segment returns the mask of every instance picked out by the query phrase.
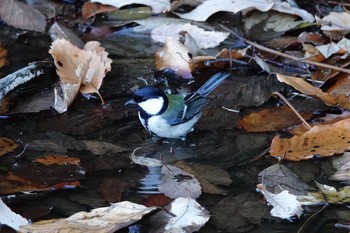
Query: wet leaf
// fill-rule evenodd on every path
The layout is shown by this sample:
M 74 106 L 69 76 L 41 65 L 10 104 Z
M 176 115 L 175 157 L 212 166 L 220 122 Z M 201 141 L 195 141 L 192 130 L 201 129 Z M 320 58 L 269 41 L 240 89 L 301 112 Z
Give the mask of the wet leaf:
M 260 225 L 261 220 L 263 217 L 268 219 L 270 216 L 265 216 L 265 212 L 266 206 L 263 204 L 256 201 L 252 200 L 252 195 L 245 193 L 240 193 L 239 195 L 232 197 L 228 197 L 223 199 L 217 203 L 211 211 L 212 216 L 212 220 L 215 225 L 218 229 L 223 229 L 229 232 L 248 232 L 253 229 L 258 225 Z
M 342 203 L 343 204 L 348 204 L 350 201 L 350 186 L 346 186 L 341 188 L 338 190 L 336 188 L 316 182 L 317 187 L 321 191 L 317 192 L 311 192 L 304 196 L 299 196 L 298 199 L 303 205 L 318 205 L 327 203 L 332 204 Z
M 190 197 L 196 199 L 201 195 L 201 187 L 199 182 L 195 176 L 189 173 L 184 171 L 181 169 L 171 165 L 163 165 L 161 172 L 161 178 L 158 190 L 167 196 L 174 199 L 181 197 Z
M 180 33 L 184 31 L 190 34 L 200 48 L 204 48 L 205 49 L 209 48 L 213 48 L 217 46 L 226 39 L 230 34 L 226 32 L 212 31 L 207 31 L 195 25 L 188 23 L 185 24 L 174 24 L 158 26 L 152 30 L 151 35 L 152 39 L 157 42 L 165 43 L 165 42 L 168 37 L 172 37 L 180 39 Z
M 1 68 L 9 64 L 9 62 L 7 58 L 8 54 L 8 50 L 4 47 L 3 48 L 3 44 L 1 42 L 0 44 L 0 68 Z
M 289 126 L 292 126 L 301 123 L 300 117 L 299 119 L 290 108 L 289 106 L 283 106 L 281 107 L 268 108 L 255 112 L 251 113 L 248 115 L 242 117 L 237 123 L 237 127 L 242 128 L 246 131 L 251 132 L 258 132 L 277 131 L 281 130 Z M 301 116 L 306 120 L 310 119 L 314 115 L 310 113 L 301 113 Z
M 180 197 L 174 200 L 169 206 L 165 207 L 169 212 L 161 211 L 151 217 L 151 221 L 152 227 L 149 232 L 159 233 L 163 233 L 164 232 L 169 233 L 173 232 L 182 233 L 189 233 L 197 231 L 208 221 L 210 216 L 208 211 L 193 199 Z
M 297 195 L 305 194 L 310 191 L 314 191 L 314 188 L 301 181 L 300 178 L 287 167 L 281 164 L 274 164 L 265 169 L 259 173 L 258 178 L 259 178 L 259 182 L 263 182 L 264 186 L 266 190 L 272 193 L 277 193 L 283 190 L 288 190 L 290 194 Z
M 170 1 L 168 0 L 91 0 L 91 2 L 98 2 L 102 4 L 111 5 L 117 8 L 120 8 L 127 5 L 136 4 L 146 5 L 152 7 L 153 12 L 156 13 L 161 13 L 169 10 L 170 8 Z
M 50 185 L 37 182 L 24 178 L 18 176 L 13 174 L 14 173 L 9 173 L 7 176 L 0 174 L 0 194 L 5 195 L 7 195 L 22 192 L 44 191 L 50 191 L 54 190 L 59 189 L 71 188 L 80 186 L 80 183 L 75 181 L 73 182 L 66 182 L 58 184 Z
M 80 158 L 64 156 L 62 155 L 50 155 L 48 156 L 34 160 L 34 162 L 40 163 L 46 165 L 64 165 L 68 164 L 80 166 Z
M 56 22 L 53 24 L 52 24 L 49 30 L 49 34 L 51 38 L 52 41 L 54 41 L 58 39 L 65 39 L 69 41 L 74 45 L 80 48 L 82 48 L 84 47 L 84 43 L 76 33 L 71 29 L 63 25 Z
M 148 208 L 144 206 L 132 203 L 133 202 L 123 201 L 125 202 L 115 203 L 108 207 L 103 207 L 95 209 L 89 212 L 79 212 L 65 219 L 49 220 L 35 223 L 31 225 L 25 225 L 20 228 L 19 232 L 25 233 L 34 232 L 38 233 L 51 232 L 75 232 L 79 233 L 88 232 L 92 233 L 95 232 L 114 232 L 121 228 L 129 225 L 136 221 L 140 220 L 142 216 L 156 209 L 155 207 Z
M 284 85 L 278 82 L 275 78 L 263 76 L 246 76 L 242 77 L 238 76 L 234 76 L 231 78 L 227 79 L 212 92 L 209 97 L 214 96 L 211 102 L 213 105 L 224 106 L 228 108 L 233 108 L 236 106 L 258 106 L 262 104 L 270 98 L 272 94 L 272 92 L 280 90 L 284 88 Z
M 267 0 L 261 0 L 249 1 L 249 2 L 242 0 L 231 1 L 227 0 L 222 0 L 219 2 L 216 0 L 208 0 L 203 2 L 189 13 L 174 13 L 182 18 L 198 21 L 205 21 L 213 14 L 222 11 L 235 13 L 242 12 L 246 13 L 255 9 L 264 12 L 271 10 L 279 11 L 279 12 L 291 14 L 300 16 L 304 20 L 310 22 L 314 21 L 314 18 L 311 14 L 304 10 L 293 7 L 287 2 L 280 2 L 278 1 L 274 2 Z M 171 10 L 176 10 L 175 8 Z
M 98 189 L 99 192 L 106 201 L 112 203 L 121 201 L 123 193 L 129 189 L 130 184 L 121 179 L 120 179 L 116 177 L 105 177 L 102 181 Z
M 1 211 L 0 219 L 0 223 L 6 225 L 7 225 L 16 230 L 18 230 L 21 226 L 29 224 L 29 221 L 21 216 L 12 211 L 9 207 L 7 207 L 5 203 L 0 199 L 0 213 Z
M 165 40 L 164 48 L 155 54 L 155 59 L 156 69 L 160 70 L 168 68 L 172 69 L 179 75 L 184 78 L 189 79 L 193 78 L 191 73 L 191 69 L 189 63 L 188 63 L 191 59 L 189 55 L 189 49 L 183 45 L 180 41 L 179 41 L 174 38 L 170 37 Z
M 297 200 L 297 196 L 290 194 L 289 191 L 285 190 L 277 194 L 272 193 L 268 192 L 264 186 L 265 185 L 259 184 L 258 183 L 257 188 L 264 196 L 266 200 L 269 204 L 273 206 L 272 210 L 270 212 L 272 216 L 277 217 L 283 219 L 290 219 L 294 216 L 300 217 L 303 211 L 302 206 L 302 204 L 298 201 Z
M 95 155 L 98 155 L 113 154 L 128 151 L 131 149 L 126 148 L 110 143 L 101 141 L 87 140 L 83 140 L 82 142 L 86 145 L 86 149 Z
M 332 160 L 332 163 L 335 168 L 336 168 L 336 172 L 330 177 L 330 179 L 339 181 L 343 181 L 347 183 L 349 183 L 350 179 L 350 154 L 349 152 L 345 152 L 344 154 L 338 157 L 334 157 Z
M 197 178 L 201 186 L 204 193 L 226 195 L 227 191 L 217 186 L 219 185 L 228 186 L 231 184 L 232 180 L 228 172 L 224 170 L 214 166 L 202 164 L 187 164 L 182 161 L 177 161 L 176 166 L 193 175 Z
M 332 124 L 320 125 L 313 126 L 310 130 L 300 135 L 294 136 L 291 138 L 281 138 L 280 136 L 276 136 L 272 141 L 271 146 L 271 156 L 279 156 L 285 159 L 290 160 L 296 160 L 296 161 L 313 158 L 315 154 L 323 157 L 330 156 L 338 153 L 342 153 L 345 151 L 350 149 L 350 119 L 344 119 Z
M 12 140 L 8 138 L 2 137 L 0 137 L 0 156 L 2 156 L 15 150 L 18 146 L 18 144 Z
M 86 17 L 86 19 L 96 15 L 96 14 L 112 12 L 119 10 L 117 8 L 109 5 L 103 5 L 99 3 L 91 3 L 90 1 L 86 1 L 83 6 L 82 9 L 82 14 L 85 19 Z
M 145 200 L 143 204 L 148 207 L 153 206 L 158 206 L 163 207 L 170 204 L 172 201 L 173 200 L 167 197 L 163 194 L 152 194 L 154 195 L 149 195 L 146 200 Z
M 39 32 L 45 32 L 46 25 L 46 21 L 45 16 L 35 9 L 28 5 L 22 2 L 15 0 L 10 0 L 6 1 L 0 1 L 0 18 L 9 25 L 26 30 L 31 30 Z
M 299 91 L 307 95 L 314 96 L 315 96 L 321 99 L 325 104 L 332 105 L 337 105 L 337 101 L 335 97 L 333 95 L 324 92 L 318 88 L 315 87 L 305 81 L 301 78 L 293 77 L 280 74 L 276 74 L 277 78 L 280 82 L 288 83 L 287 84 L 292 86 Z

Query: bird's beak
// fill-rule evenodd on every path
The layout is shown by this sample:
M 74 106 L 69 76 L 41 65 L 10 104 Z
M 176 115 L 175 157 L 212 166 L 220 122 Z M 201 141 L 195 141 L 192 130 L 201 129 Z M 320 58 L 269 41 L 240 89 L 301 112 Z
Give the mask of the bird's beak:
M 128 101 L 123 105 L 131 105 L 132 104 L 133 105 L 137 105 L 137 102 L 133 99 L 132 99 Z

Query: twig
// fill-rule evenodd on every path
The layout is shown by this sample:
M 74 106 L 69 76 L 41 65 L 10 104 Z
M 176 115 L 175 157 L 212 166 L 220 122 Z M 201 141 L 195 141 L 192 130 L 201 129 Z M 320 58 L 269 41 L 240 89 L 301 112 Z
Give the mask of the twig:
M 270 53 L 275 54 L 282 57 L 287 58 L 291 60 L 297 61 L 316 66 L 330 69 L 350 74 L 350 69 L 346 69 L 341 67 L 331 65 L 313 61 L 307 60 L 283 53 L 278 51 L 264 46 L 252 41 L 247 39 L 230 29 L 223 25 L 220 25 L 222 28 L 228 31 L 245 42 L 247 44 L 259 49 L 260 50 Z
M 298 117 L 303 123 L 303 124 L 309 131 L 312 128 L 306 121 L 298 112 L 291 104 L 283 95 L 278 92 L 274 92 L 271 94 L 276 95 L 282 99 L 291 109 Z
M 297 233 L 301 233 L 303 229 L 310 220 L 325 209 L 328 205 L 327 204 L 322 207 L 322 208 L 312 215 L 306 220 L 298 231 Z

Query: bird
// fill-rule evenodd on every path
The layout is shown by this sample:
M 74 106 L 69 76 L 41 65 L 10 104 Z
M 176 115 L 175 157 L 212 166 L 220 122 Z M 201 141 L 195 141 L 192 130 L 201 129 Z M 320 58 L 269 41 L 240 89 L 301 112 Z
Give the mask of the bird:
M 136 90 L 133 95 L 133 98 L 125 103 L 125 105 L 136 105 L 139 111 L 138 112 L 139 119 L 145 129 L 161 138 L 185 140 L 187 134 L 193 131 L 193 127 L 202 115 L 202 109 L 207 105 L 208 101 L 207 96 L 231 74 L 227 72 L 220 72 L 215 74 L 195 92 L 190 93 L 168 94 L 156 87 L 149 86 Z

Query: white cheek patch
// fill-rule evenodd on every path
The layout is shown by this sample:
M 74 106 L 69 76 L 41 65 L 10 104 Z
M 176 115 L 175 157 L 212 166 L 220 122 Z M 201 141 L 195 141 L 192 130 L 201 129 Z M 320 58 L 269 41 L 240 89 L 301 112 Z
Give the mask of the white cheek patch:
M 155 98 L 149 99 L 145 101 L 138 104 L 146 113 L 150 115 L 154 115 L 158 114 L 161 110 L 163 106 L 164 102 L 164 99 L 161 97 L 157 97 L 159 98 Z

